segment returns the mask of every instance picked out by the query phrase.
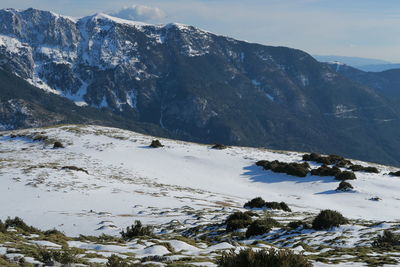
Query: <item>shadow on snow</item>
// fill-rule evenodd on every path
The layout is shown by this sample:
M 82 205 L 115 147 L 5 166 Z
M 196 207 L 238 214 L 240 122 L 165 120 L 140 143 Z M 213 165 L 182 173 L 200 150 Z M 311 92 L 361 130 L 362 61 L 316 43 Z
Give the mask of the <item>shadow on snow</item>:
M 282 173 L 275 173 L 269 170 L 265 170 L 261 167 L 255 165 L 248 166 L 243 168 L 244 172 L 241 176 L 244 176 L 253 182 L 270 183 L 292 182 L 297 183 L 312 183 L 316 182 L 329 183 L 339 183 L 334 177 L 330 176 L 325 177 L 317 176 L 313 176 L 309 173 L 306 177 L 301 177 L 293 176 Z M 331 194 L 331 193 L 327 191 L 325 192 Z M 328 190 L 331 191 L 336 191 L 334 190 Z

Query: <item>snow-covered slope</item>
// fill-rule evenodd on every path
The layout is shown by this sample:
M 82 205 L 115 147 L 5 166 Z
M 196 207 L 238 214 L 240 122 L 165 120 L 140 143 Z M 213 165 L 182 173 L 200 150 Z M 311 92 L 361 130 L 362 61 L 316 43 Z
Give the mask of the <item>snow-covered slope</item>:
M 310 259 L 324 258 L 326 262 L 346 263 L 355 266 L 353 261 L 361 261 L 351 253 L 357 253 L 357 247 L 370 247 L 371 237 L 385 229 L 398 230 L 398 219 L 400 179 L 387 174 L 397 169 L 376 164 L 380 174 L 357 172 L 357 179 L 351 181 L 355 189 L 348 192 L 334 191 L 340 182 L 331 177 L 308 176 L 303 178 L 265 171 L 254 164 L 259 160 L 277 160 L 285 162 L 301 162 L 302 153 L 242 147 L 232 147 L 222 150 L 211 149 L 211 146 L 165 139 L 160 139 L 163 148 L 149 148 L 153 137 L 122 130 L 97 126 L 66 125 L 56 127 L 2 132 L 0 139 L 0 203 L 0 219 L 17 216 L 23 218 L 25 222 L 41 229 L 56 228 L 71 236 L 108 234 L 118 236 L 120 231 L 137 220 L 155 227 L 156 237 L 132 240 L 123 244 L 108 241 L 96 242 L 83 238 L 68 240 L 68 246 L 82 249 L 82 257 L 91 262 L 105 263 L 110 255 L 116 254 L 122 257 L 133 255 L 137 258 L 168 255 L 167 260 L 178 260 L 185 257 L 201 266 L 215 266 L 216 258 L 224 250 L 248 247 L 259 248 L 273 246 L 291 248 L 299 252 L 303 251 Z M 284 224 L 296 220 L 308 220 L 322 209 L 338 210 L 351 220 L 350 224 L 325 231 L 302 229 L 275 228 L 265 235 L 235 240 L 224 232 L 224 222 L 227 216 L 243 208 L 244 203 L 258 195 L 268 201 L 285 201 L 293 212 L 273 211 L 257 211 L 262 216 L 271 216 Z M 28 244 L 60 249 L 60 245 L 39 235 L 23 236 Z M 11 243 L 0 242 L 0 254 L 5 254 L 9 258 L 19 256 L 3 246 L 9 247 Z M 54 141 L 60 141 L 66 148 L 53 149 Z M 365 261 L 384 255 L 379 253 L 360 260 Z M 194 239 L 178 240 L 183 235 Z M 352 161 L 365 166 L 371 163 Z M 314 262 L 315 266 L 326 266 L 325 264 Z M 209 235 L 204 242 L 200 235 Z M 35 261 L 25 255 L 27 261 Z M 320 164 L 311 164 L 314 169 Z M 379 201 L 370 200 L 377 197 Z
M 7 216 L 20 216 L 32 224 L 42 228 L 58 227 L 70 234 L 75 235 L 83 233 L 97 234 L 103 231 L 98 229 L 100 221 L 109 220 L 117 227 L 110 233 L 116 233 L 119 229 L 128 225 L 136 218 L 151 224 L 160 224 L 178 220 L 182 223 L 188 218 L 185 214 L 185 205 L 195 209 L 220 209 L 224 207 L 241 207 L 246 200 L 259 196 L 270 201 L 285 201 L 296 211 L 316 212 L 320 209 L 334 209 L 353 219 L 378 220 L 394 220 L 398 218 L 400 179 L 386 175 L 392 168 L 379 165 L 381 174 L 357 173 L 358 180 L 351 181 L 356 191 L 347 193 L 334 192 L 339 182 L 332 177 L 309 176 L 302 178 L 264 171 L 254 163 L 262 159 L 289 162 L 301 162 L 301 154 L 294 152 L 280 152 L 254 148 L 234 147 L 224 150 L 216 150 L 204 145 L 167 140 L 160 141 L 166 146 L 158 149 L 149 148 L 152 137 L 126 131 L 95 126 L 63 126 L 52 128 L 17 131 L 12 134 L 32 136 L 11 138 L 6 131 L 1 138 L 0 156 L 1 172 L 0 201 L 11 204 L 1 206 L 0 213 L 3 218 Z M 51 140 L 59 140 L 67 146 L 63 149 L 55 149 L 41 141 L 31 141 L 37 135 L 45 136 Z M 66 166 L 75 166 L 88 172 L 65 169 Z M 382 201 L 369 201 L 373 197 L 380 197 Z

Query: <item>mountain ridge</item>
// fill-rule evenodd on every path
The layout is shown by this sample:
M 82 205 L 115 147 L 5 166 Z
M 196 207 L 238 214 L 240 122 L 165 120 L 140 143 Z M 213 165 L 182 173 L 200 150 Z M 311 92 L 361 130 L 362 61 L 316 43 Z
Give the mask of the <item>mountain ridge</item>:
M 284 47 L 275 47 L 245 42 L 203 31 L 191 26 L 170 23 L 168 27 L 147 26 L 132 26 L 111 21 L 107 15 L 92 15 L 76 21 L 62 18 L 56 19 L 50 14 L 39 10 L 30 9 L 20 12 L 0 11 L 0 65 L 34 85 L 68 98 L 77 104 L 104 109 L 128 121 L 154 125 L 156 135 L 162 132 L 179 139 L 207 143 L 219 143 L 268 147 L 276 149 L 317 151 L 324 153 L 334 153 L 371 161 L 399 164 L 397 151 L 387 148 L 399 145 L 400 130 L 389 121 L 398 120 L 399 114 L 386 106 L 386 100 L 377 90 L 353 81 L 331 69 L 329 65 L 320 63 L 303 51 Z M 124 128 L 136 130 L 133 124 Z

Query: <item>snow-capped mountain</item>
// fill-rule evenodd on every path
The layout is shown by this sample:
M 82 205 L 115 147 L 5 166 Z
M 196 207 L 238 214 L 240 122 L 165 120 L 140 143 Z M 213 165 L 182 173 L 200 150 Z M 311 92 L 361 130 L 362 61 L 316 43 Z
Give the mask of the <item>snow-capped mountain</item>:
M 189 57 L 207 54 L 212 43 L 209 33 L 195 28 L 178 24 L 158 25 L 152 25 L 120 19 L 103 14 L 97 14 L 76 20 L 49 12 L 32 9 L 21 11 L 10 9 L 5 9 L 0 11 L 1 30 L 0 43 L 2 63 L 12 67 L 13 72 L 36 86 L 54 93 L 62 95 L 72 100 L 78 105 L 88 105 L 98 107 L 110 107 L 121 111 L 127 108 L 137 109 L 137 100 L 138 90 L 143 87 L 142 83 L 153 78 L 158 78 L 161 74 L 159 69 L 164 60 L 159 50 L 165 49 L 166 44 L 173 41 L 179 44 L 181 54 Z M 114 78 L 110 85 L 107 81 L 99 81 L 99 77 L 107 78 L 107 72 L 113 72 Z M 146 89 L 151 92 L 153 84 L 149 84 Z
M 40 10 L 30 9 L 22 11 L 6 9 L 0 11 L 0 66 L 6 71 L 13 74 L 46 92 L 53 93 L 73 101 L 77 105 L 76 112 L 85 117 L 87 113 L 77 106 L 99 109 L 97 119 L 103 124 L 138 130 L 138 123 L 149 125 L 149 133 L 205 143 L 215 142 L 267 147 L 281 149 L 306 150 L 340 154 L 371 161 L 399 164 L 400 153 L 396 148 L 400 129 L 393 122 L 398 120 L 399 115 L 376 90 L 352 81 L 342 76 L 325 64 L 318 62 L 305 52 L 283 47 L 274 47 L 240 41 L 181 24 L 153 25 L 124 20 L 101 14 L 75 19 Z M 13 125 L 7 120 L 0 123 L 11 129 L 24 124 Z M 104 112 L 112 113 L 113 119 L 105 118 Z M 17 101 L 19 97 L 9 97 L 5 101 Z M 0 90 L 11 91 L 6 83 Z M 85 122 L 92 120 L 94 116 L 78 121 Z M 79 122 L 68 118 L 63 122 Z

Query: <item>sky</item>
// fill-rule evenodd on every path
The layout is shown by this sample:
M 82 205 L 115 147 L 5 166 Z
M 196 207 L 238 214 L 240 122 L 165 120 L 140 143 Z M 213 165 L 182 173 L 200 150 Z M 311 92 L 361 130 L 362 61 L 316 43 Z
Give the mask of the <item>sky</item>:
M 393 62 L 400 62 L 400 0 L 0 0 L 0 8 L 12 8 L 23 9 L 31 7 L 51 11 L 65 15 L 79 17 L 101 12 L 111 14 L 128 19 L 140 20 L 150 23 L 162 23 L 177 22 L 195 26 L 219 34 L 247 41 L 276 46 L 286 46 L 303 50 L 313 55 L 333 55 L 363 57 L 381 59 Z

